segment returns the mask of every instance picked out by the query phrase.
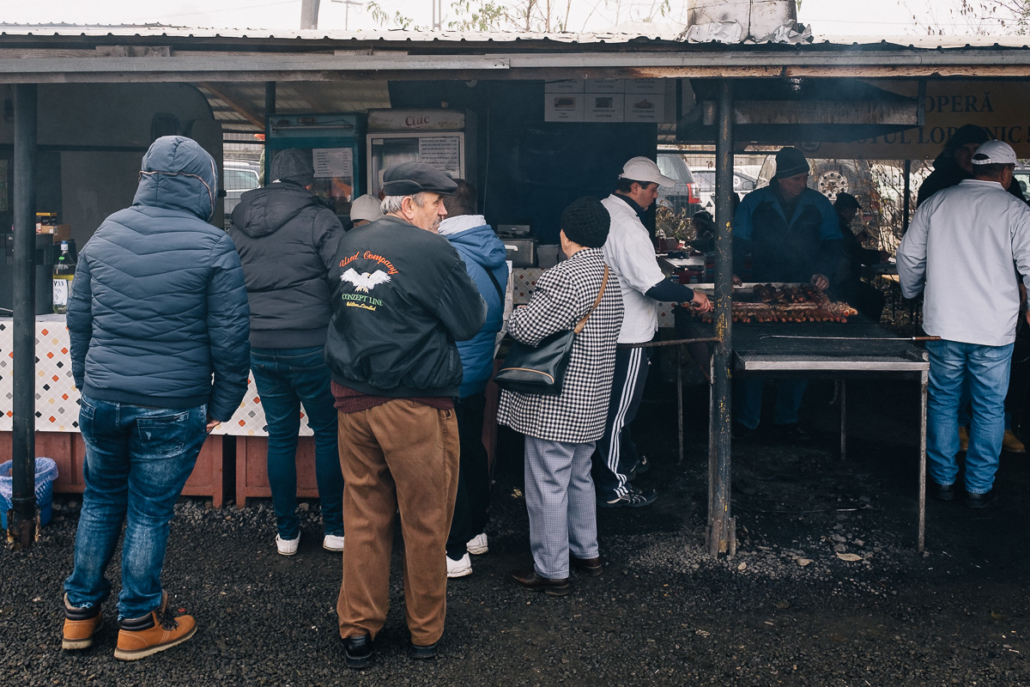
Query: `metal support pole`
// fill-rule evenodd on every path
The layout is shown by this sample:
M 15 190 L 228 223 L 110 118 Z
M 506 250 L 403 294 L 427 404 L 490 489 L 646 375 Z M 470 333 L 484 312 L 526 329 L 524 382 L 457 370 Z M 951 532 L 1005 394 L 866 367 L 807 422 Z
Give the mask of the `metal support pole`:
M 266 117 L 275 114 L 276 110 L 276 82 L 272 81 L 265 83 L 265 113 Z
M 13 312 L 14 324 L 13 347 L 13 433 L 12 437 L 13 481 L 12 510 L 8 519 L 8 538 L 16 545 L 27 548 L 33 544 L 36 534 L 35 467 L 35 269 L 36 256 L 35 213 L 35 178 L 37 135 L 37 86 L 33 84 L 14 85 L 14 158 L 13 162 L 14 218 Z
M 676 364 L 677 368 L 677 410 L 678 432 L 678 458 L 677 465 L 681 465 L 684 458 L 684 437 L 683 414 L 683 374 L 682 369 L 683 359 L 683 345 L 677 346 Z
M 910 218 L 911 192 L 911 160 L 905 160 L 904 167 L 904 182 L 903 205 L 903 233 L 907 232 Z
M 926 492 L 927 466 L 927 422 L 928 400 L 928 371 L 922 371 L 921 378 L 920 439 L 919 484 L 918 502 L 919 506 L 917 546 L 917 551 L 922 554 L 925 549 Z
M 839 399 L 840 405 L 840 458 L 843 462 L 846 458 L 847 424 L 846 407 L 846 379 L 839 380 L 840 388 L 840 395 Z
M 320 0 L 301 0 L 301 12 L 300 29 L 318 29 L 318 20 Z
M 722 342 L 713 355 L 713 383 L 711 395 L 709 465 L 709 501 L 707 543 L 709 554 L 715 557 L 722 553 L 730 554 L 735 547 L 734 523 L 731 513 L 731 474 L 730 470 L 731 448 L 731 429 L 732 293 L 733 252 L 732 239 L 733 147 L 733 83 L 724 79 L 719 89 L 718 137 L 716 143 L 716 245 L 714 294 L 715 300 L 715 334 Z

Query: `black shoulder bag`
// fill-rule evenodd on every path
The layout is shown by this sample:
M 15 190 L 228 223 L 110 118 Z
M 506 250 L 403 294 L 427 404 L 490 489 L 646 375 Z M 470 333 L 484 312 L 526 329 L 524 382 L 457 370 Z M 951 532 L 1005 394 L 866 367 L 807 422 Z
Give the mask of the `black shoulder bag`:
M 515 392 L 530 394 L 561 395 L 563 379 L 569 362 L 575 337 L 582 331 L 593 311 L 601 301 L 609 277 L 609 268 L 606 264 L 600 290 L 592 306 L 572 330 L 561 331 L 544 338 L 535 348 L 517 341 L 514 342 L 504 360 L 504 364 L 495 377 L 495 381 L 500 388 Z

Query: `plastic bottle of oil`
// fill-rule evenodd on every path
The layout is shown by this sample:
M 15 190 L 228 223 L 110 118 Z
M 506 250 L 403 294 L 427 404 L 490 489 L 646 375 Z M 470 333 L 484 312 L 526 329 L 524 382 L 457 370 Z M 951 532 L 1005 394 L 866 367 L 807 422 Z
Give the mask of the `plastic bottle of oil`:
M 60 245 L 60 254 L 54 264 L 53 275 L 53 308 L 55 313 L 62 314 L 66 313 L 68 304 L 72 294 L 76 263 L 75 252 L 71 249 L 68 241 L 62 241 Z

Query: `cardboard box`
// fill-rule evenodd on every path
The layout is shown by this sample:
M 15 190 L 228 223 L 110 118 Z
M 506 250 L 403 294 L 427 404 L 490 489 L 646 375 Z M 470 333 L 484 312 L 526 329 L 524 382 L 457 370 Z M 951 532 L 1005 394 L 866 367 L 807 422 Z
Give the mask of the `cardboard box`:
M 71 237 L 71 228 L 69 224 L 64 224 L 60 225 L 41 226 L 38 233 L 45 234 L 51 234 L 55 243 L 62 241 L 69 240 Z

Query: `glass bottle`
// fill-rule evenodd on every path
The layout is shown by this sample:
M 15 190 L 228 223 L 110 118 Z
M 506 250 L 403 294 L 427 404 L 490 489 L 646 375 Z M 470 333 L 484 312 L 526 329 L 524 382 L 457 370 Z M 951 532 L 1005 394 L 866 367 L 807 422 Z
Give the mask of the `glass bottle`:
M 55 262 L 53 272 L 53 309 L 56 314 L 66 314 L 68 303 L 72 295 L 74 277 L 76 266 L 76 258 L 67 241 L 62 241 L 60 245 L 60 254 Z

